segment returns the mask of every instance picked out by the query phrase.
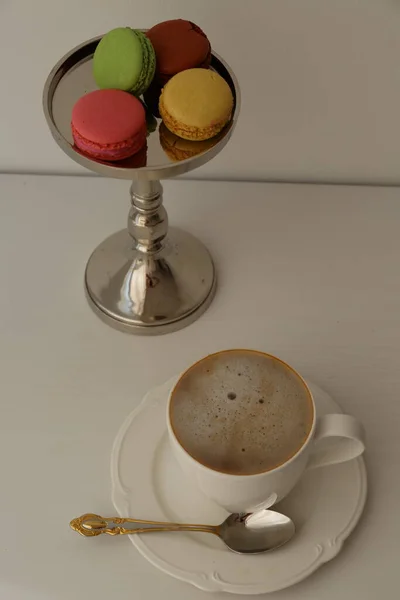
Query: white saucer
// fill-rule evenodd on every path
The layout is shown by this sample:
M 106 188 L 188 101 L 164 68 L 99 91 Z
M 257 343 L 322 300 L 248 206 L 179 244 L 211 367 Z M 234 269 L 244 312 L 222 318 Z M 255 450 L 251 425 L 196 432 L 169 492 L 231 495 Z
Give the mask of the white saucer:
M 145 558 L 167 574 L 210 592 L 222 591 L 239 594 L 259 594 L 277 591 L 303 580 L 321 565 L 335 557 L 362 514 L 367 494 L 367 477 L 363 459 L 359 458 L 350 462 L 308 471 L 293 492 L 278 507 L 294 520 L 297 531 L 295 536 L 285 547 L 262 555 L 244 556 L 231 553 L 218 538 L 207 534 L 195 533 L 153 533 L 130 536 L 131 541 Z M 119 515 L 144 519 L 217 524 L 226 519 L 227 513 L 202 495 L 200 491 L 188 484 L 170 451 L 166 428 L 166 405 L 169 392 L 176 378 L 149 392 L 139 407 L 131 413 L 120 430 L 114 444 L 111 467 L 113 502 Z M 330 397 L 315 385 L 310 384 L 316 403 L 318 415 L 342 411 Z

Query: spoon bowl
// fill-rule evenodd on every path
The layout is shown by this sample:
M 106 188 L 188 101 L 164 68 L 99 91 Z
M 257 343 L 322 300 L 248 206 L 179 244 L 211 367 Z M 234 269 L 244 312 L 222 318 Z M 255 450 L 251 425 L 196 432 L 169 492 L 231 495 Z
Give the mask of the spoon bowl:
M 229 549 L 237 553 L 250 554 L 263 553 L 277 548 L 283 545 L 291 539 L 295 532 L 295 527 L 293 521 L 288 517 L 275 511 L 269 510 L 263 510 L 252 514 L 243 516 L 238 514 L 231 514 L 219 527 L 220 530 L 218 534 L 221 539 Z

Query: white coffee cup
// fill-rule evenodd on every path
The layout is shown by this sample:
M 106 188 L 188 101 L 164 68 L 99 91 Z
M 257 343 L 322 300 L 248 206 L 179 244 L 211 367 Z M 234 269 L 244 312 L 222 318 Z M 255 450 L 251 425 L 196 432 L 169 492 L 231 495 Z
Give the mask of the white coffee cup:
M 205 495 L 230 512 L 250 512 L 263 508 L 268 508 L 285 497 L 297 483 L 306 469 L 330 465 L 351 460 L 362 454 L 365 448 L 363 427 L 354 417 L 344 414 L 330 414 L 317 418 L 314 399 L 306 383 L 294 369 L 276 357 L 262 353 L 258 354 L 278 361 L 297 375 L 302 386 L 307 390 L 313 406 L 313 420 L 308 436 L 296 454 L 279 466 L 263 473 L 240 475 L 221 472 L 204 465 L 191 456 L 176 437 L 171 421 L 171 405 L 177 385 L 188 370 L 183 374 L 170 394 L 167 413 L 167 424 L 171 447 L 174 455 L 187 477 L 195 483 Z

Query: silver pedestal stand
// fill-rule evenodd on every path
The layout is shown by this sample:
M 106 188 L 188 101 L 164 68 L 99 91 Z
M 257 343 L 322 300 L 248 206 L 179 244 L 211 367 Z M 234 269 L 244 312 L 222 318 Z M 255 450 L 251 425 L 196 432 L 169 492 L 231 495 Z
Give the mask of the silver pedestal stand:
M 213 53 L 211 66 L 230 84 L 235 100 L 235 107 L 231 122 L 217 139 L 205 144 L 201 142 L 182 142 L 167 132 L 170 144 L 183 147 L 184 153 L 168 152 L 162 137 L 163 128 L 158 120 L 148 112 L 148 130 L 147 149 L 130 159 L 116 163 L 100 162 L 83 155 L 74 147 L 70 127 L 70 120 L 73 105 L 82 95 L 97 88 L 92 75 L 92 60 L 95 49 L 101 37 L 97 37 L 75 48 L 61 59 L 52 70 L 46 82 L 43 95 L 44 112 L 53 137 L 64 152 L 81 165 L 102 175 L 131 180 L 131 207 L 128 218 L 128 228 L 110 236 L 95 249 L 88 262 L 85 274 L 85 287 L 88 301 L 99 317 L 117 329 L 138 334 L 159 334 L 177 330 L 196 320 L 207 308 L 213 299 L 216 287 L 215 267 L 208 251 L 202 243 L 190 234 L 174 228 L 168 228 L 168 217 L 163 205 L 161 179 L 177 176 L 203 165 L 219 153 L 228 142 L 238 118 L 240 101 L 238 84 L 233 73 L 221 58 Z

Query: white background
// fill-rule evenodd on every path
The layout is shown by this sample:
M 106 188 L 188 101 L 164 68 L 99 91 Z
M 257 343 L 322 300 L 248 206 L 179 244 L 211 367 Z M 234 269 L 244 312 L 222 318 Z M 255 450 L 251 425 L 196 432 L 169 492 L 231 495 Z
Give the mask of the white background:
M 206 30 L 214 48 L 233 66 L 242 87 L 243 107 L 240 122 L 231 143 L 219 157 L 197 172 L 196 176 L 226 178 L 345 181 L 400 183 L 399 152 L 400 128 L 400 2 L 395 0 L 97 0 L 0 0 L 1 78 L 0 113 L 0 171 L 24 171 L 62 173 L 87 173 L 62 153 L 52 140 L 42 115 L 41 98 L 44 81 L 55 62 L 75 45 L 116 26 L 150 27 L 159 20 L 181 17 L 193 20 Z

